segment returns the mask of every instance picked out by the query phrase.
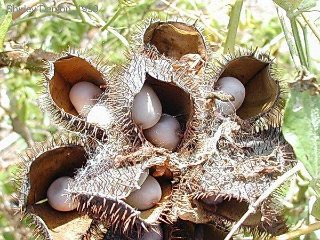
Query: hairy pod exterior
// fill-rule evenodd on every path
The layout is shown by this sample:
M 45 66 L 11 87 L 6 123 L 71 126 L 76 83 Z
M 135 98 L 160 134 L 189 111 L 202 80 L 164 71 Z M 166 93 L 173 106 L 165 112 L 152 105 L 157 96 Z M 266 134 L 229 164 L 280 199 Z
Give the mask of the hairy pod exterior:
M 51 115 L 54 122 L 62 126 L 69 131 L 78 132 L 83 135 L 92 137 L 102 141 L 106 140 L 107 136 L 105 127 L 95 124 L 89 123 L 84 116 L 80 115 L 75 108 L 70 99 L 70 91 L 75 84 L 83 81 L 88 82 L 101 89 L 101 91 L 106 91 L 107 87 L 107 73 L 111 70 L 103 61 L 84 53 L 75 50 L 73 51 L 69 51 L 52 61 L 47 62 L 47 69 L 44 74 L 44 79 L 43 83 L 44 87 L 43 93 L 40 99 L 41 106 L 43 110 Z M 82 111 L 89 112 L 92 106 L 86 106 Z M 99 96 L 94 96 L 98 99 L 92 99 L 93 101 L 98 100 Z
M 30 150 L 21 167 L 20 184 L 19 208 L 26 218 L 30 218 L 35 226 L 35 234 L 43 237 L 46 239 L 78 239 L 81 234 L 85 233 L 91 222 L 90 218 L 84 217 L 75 210 L 67 212 L 61 212 L 52 208 L 46 200 L 47 196 L 47 191 L 51 183 L 56 179 L 63 176 L 73 177 L 76 171 L 80 168 L 84 166 L 87 160 L 87 155 L 82 143 L 78 140 L 74 139 L 62 139 L 58 141 L 54 141 L 50 143 L 36 147 L 32 150 Z
M 284 91 L 283 84 L 279 79 L 279 75 L 274 61 L 267 54 L 259 52 L 257 49 L 253 50 L 240 49 L 234 55 L 230 54 L 222 57 L 221 60 L 217 60 L 216 66 L 217 64 L 215 82 L 222 77 L 233 77 L 239 80 L 244 85 L 246 94 L 243 102 L 239 109 L 237 109 L 236 114 L 244 123 L 245 128 L 249 125 L 251 126 L 253 131 L 267 130 L 270 126 L 275 128 L 281 126 L 284 105 L 283 92 Z

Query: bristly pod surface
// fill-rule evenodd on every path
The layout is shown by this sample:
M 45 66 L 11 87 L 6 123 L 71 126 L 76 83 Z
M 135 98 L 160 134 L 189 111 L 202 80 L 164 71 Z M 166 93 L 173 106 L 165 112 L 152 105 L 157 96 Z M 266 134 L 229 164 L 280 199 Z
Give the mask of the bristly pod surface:
M 79 211 L 88 215 L 89 217 L 110 227 L 112 231 L 128 236 L 135 231 L 139 234 L 145 229 L 158 222 L 161 221 L 162 216 L 170 203 L 170 197 L 172 189 L 172 182 L 173 174 L 169 169 L 166 162 L 166 151 L 164 149 L 144 148 L 140 149 L 135 152 L 124 155 L 113 156 L 108 153 L 108 147 L 99 151 L 89 159 L 86 167 L 80 170 L 70 186 L 70 192 L 79 203 Z
M 80 133 L 104 141 L 106 137 L 106 128 L 110 127 L 112 117 L 106 106 L 99 106 L 99 119 L 92 117 L 97 111 L 95 105 L 102 93 L 107 91 L 108 87 L 107 74 L 111 69 L 105 62 L 100 60 L 96 57 L 93 57 L 88 54 L 73 50 L 63 54 L 53 61 L 47 61 L 48 68 L 44 74 L 44 92 L 40 99 L 40 101 L 43 111 L 48 112 L 52 117 L 54 122 L 63 126 L 68 130 Z M 102 107 L 106 107 L 106 109 L 101 110 Z
M 193 25 L 189 25 L 183 22 L 173 21 L 168 21 L 164 22 L 160 21 L 156 21 L 151 23 L 145 30 L 143 37 L 143 42 L 145 45 L 154 46 L 159 53 L 173 59 L 178 60 L 189 54 L 199 54 L 203 62 L 207 60 L 208 57 L 204 38 L 198 29 Z
M 63 188 L 58 189 L 54 186 L 61 177 L 71 179 L 79 168 L 83 167 L 87 160 L 87 155 L 82 141 L 73 137 L 69 139 L 62 137 L 59 141 L 53 141 L 47 144 L 40 145 L 29 151 L 24 161 L 21 169 L 20 184 L 19 208 L 26 218 L 30 218 L 35 226 L 35 235 L 43 237 L 46 239 L 78 239 L 81 234 L 85 233 L 90 224 L 91 220 L 78 213 L 75 208 L 77 204 L 72 199 L 60 194 L 62 190 L 66 194 L 67 183 L 63 183 L 64 186 L 58 185 Z M 47 197 L 51 198 L 48 203 Z M 52 192 L 52 187 L 56 188 Z M 59 202 L 55 201 L 57 198 Z
M 200 103 L 201 96 L 199 87 L 201 83 L 199 76 L 180 70 L 176 70 L 172 67 L 175 61 L 163 57 L 158 61 L 153 61 L 147 57 L 138 52 L 133 52 L 130 58 L 124 68 L 120 69 L 118 73 L 111 78 L 108 96 L 105 99 L 104 94 L 98 104 L 106 105 L 110 107 L 110 111 L 114 114 L 114 123 L 131 142 L 134 147 L 146 146 L 151 145 L 168 149 L 177 152 L 183 149 L 189 149 L 195 147 L 196 135 L 200 131 L 202 112 Z M 168 131 L 168 137 L 160 134 L 150 134 L 151 129 L 155 129 L 165 129 Z M 173 142 L 170 144 L 166 144 L 168 140 Z M 173 121 L 166 121 L 169 117 Z M 199 79 L 199 81 L 195 81 L 194 77 Z M 164 123 L 159 119 L 165 119 Z
M 246 123 L 252 125 L 254 131 L 258 131 L 266 129 L 270 127 L 280 127 L 282 120 L 282 111 L 284 107 L 283 92 L 282 84 L 277 73 L 277 70 L 274 61 L 267 54 L 259 52 L 257 49 L 253 50 L 244 50 L 242 49 L 233 55 L 229 54 L 223 57 L 222 60 L 218 60 L 217 69 L 215 88 L 220 94 L 217 98 L 217 105 L 218 111 L 222 112 L 225 115 L 235 114 Z M 236 86 L 233 87 L 234 84 L 221 84 L 221 79 L 229 78 L 231 77 L 237 79 L 241 84 L 236 88 L 240 90 L 241 94 L 239 95 L 245 94 L 244 100 L 239 102 L 239 96 L 235 91 Z M 225 93 L 229 96 L 224 99 L 222 98 Z M 242 88 L 241 83 L 245 89 L 241 90 Z M 233 110 L 229 108 L 235 108 Z
M 229 121 L 220 125 L 220 128 L 212 138 L 208 138 L 203 148 L 199 154 L 209 158 L 191 170 L 182 178 L 179 190 L 173 192 L 173 197 L 174 201 L 180 202 L 180 206 L 173 210 L 180 218 L 199 223 L 208 223 L 212 222 L 229 227 L 233 222 L 237 222 L 244 214 L 247 210 L 250 204 L 253 204 L 256 200 L 274 181 L 291 167 L 294 163 L 294 158 L 293 151 L 280 135 L 279 129 L 271 129 L 252 135 L 241 131 L 235 122 Z M 277 235 L 283 233 L 288 229 L 283 218 L 280 205 L 272 195 L 271 197 L 267 199 L 258 207 L 256 212 L 248 217 L 242 225 L 243 229 L 251 231 L 254 235 Z M 192 187 L 188 186 L 188 182 L 193 182 Z M 212 152 L 212 149 L 220 150 Z

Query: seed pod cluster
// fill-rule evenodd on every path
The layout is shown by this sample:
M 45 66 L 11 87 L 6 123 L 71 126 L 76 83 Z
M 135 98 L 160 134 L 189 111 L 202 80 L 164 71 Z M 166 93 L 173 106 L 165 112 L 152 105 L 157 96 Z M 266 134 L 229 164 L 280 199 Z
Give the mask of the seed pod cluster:
M 275 73 L 275 67 L 269 56 L 254 50 L 241 50 L 235 55 L 224 56 L 218 59 L 212 54 L 201 33 L 194 25 L 173 21 L 152 21 L 139 34 L 124 66 L 114 68 L 104 67 L 85 54 L 69 52 L 49 63 L 45 75 L 44 94 L 42 100 L 43 109 L 50 112 L 56 122 L 75 134 L 83 141 L 83 145 L 59 144 L 52 149 L 44 149 L 42 153 L 32 158 L 32 164 L 25 168 L 20 208 L 40 220 L 36 222 L 47 239 L 61 239 L 61 232 L 50 225 L 50 221 L 63 215 L 86 216 L 89 220 L 85 226 L 76 232 L 83 239 L 204 239 L 223 239 L 233 223 L 240 219 L 247 209 L 275 180 L 295 163 L 294 156 L 290 147 L 281 136 L 282 88 Z M 256 235 L 278 235 L 287 229 L 275 194 L 264 201 L 250 217 L 243 223 L 242 228 Z M 47 191 L 50 204 L 54 180 L 69 176 L 67 187 L 62 183 L 57 195 L 59 207 L 45 205 L 47 210 L 56 213 L 47 221 L 42 212 L 36 211 L 39 201 L 45 198 Z M 54 168 L 43 180 L 32 178 L 36 171 Z M 73 200 L 68 206 L 61 198 L 61 192 L 66 193 L 66 201 Z M 73 232 L 72 228 L 66 223 L 65 233 Z

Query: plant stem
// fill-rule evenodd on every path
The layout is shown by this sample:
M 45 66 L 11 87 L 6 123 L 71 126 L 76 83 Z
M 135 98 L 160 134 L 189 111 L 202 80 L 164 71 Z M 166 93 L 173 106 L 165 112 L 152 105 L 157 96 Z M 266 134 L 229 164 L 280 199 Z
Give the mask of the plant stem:
M 78 5 L 77 0 L 73 0 L 73 2 L 80 17 L 83 23 L 86 23 L 86 20 L 83 14 L 83 13 L 80 8 L 79 3 Z
M 298 21 L 300 25 L 303 32 L 304 45 L 306 57 L 307 65 L 308 69 L 310 69 L 311 62 L 310 51 L 308 37 L 308 30 L 306 26 L 307 25 L 304 25 Z
M 301 65 L 305 66 L 306 68 L 308 67 L 307 64 L 303 49 L 299 33 L 297 24 L 296 19 L 295 17 L 290 17 L 289 19 L 290 21 L 292 32 L 295 42 L 296 48 L 298 52 L 299 57 Z
M 301 14 L 301 15 L 306 23 L 312 31 L 319 41 L 320 41 L 320 32 L 315 24 L 310 20 L 302 13 Z
M 11 26 L 14 26 L 31 20 L 44 18 L 50 16 L 54 16 L 63 20 L 70 21 L 78 23 L 82 23 L 82 21 L 78 19 L 71 18 L 65 17 L 61 15 L 56 13 L 50 12 L 51 13 L 46 13 L 39 16 L 35 16 L 26 18 L 20 19 L 11 24 Z M 84 22 L 87 24 L 92 25 L 86 22 Z
M 230 240 L 232 236 L 245 220 L 252 214 L 256 212 L 257 208 L 273 191 L 279 187 L 293 175 L 305 167 L 303 165 L 301 162 L 298 162 L 297 165 L 282 175 L 264 192 L 253 204 L 249 205 L 247 212 L 243 215 L 239 221 L 233 226 L 231 230 L 225 238 L 224 240 Z
M 120 14 L 122 12 L 123 8 L 124 7 L 120 6 L 117 11 L 109 21 L 102 27 L 101 31 L 103 31 L 107 29 L 117 18 Z
M 297 53 L 295 46 L 293 43 L 293 40 L 289 30 L 288 29 L 286 25 L 284 17 L 281 11 L 281 9 L 278 9 L 280 8 L 276 6 L 276 8 L 279 20 L 280 21 L 283 32 L 285 34 L 285 38 L 288 46 L 291 57 L 296 68 L 300 68 L 300 64 L 298 64 L 298 60 Z
M 311 224 L 307 226 L 304 226 L 294 231 L 272 238 L 272 240 L 286 240 L 298 238 L 300 236 L 308 234 L 320 229 L 320 222 L 316 222 L 316 223 Z
M 228 27 L 228 32 L 226 40 L 224 47 L 224 53 L 225 53 L 229 52 L 234 53 L 235 41 L 241 13 L 242 6 L 243 4 L 243 0 L 236 0 L 231 10 L 229 22 Z

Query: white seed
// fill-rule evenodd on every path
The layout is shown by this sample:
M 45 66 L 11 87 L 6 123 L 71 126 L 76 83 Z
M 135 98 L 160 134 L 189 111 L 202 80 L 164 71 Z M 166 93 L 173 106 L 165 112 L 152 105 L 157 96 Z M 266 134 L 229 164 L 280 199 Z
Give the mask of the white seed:
M 72 200 L 67 197 L 67 192 L 66 190 L 68 186 L 68 182 L 73 178 L 67 177 L 61 177 L 57 179 L 56 179 L 50 186 L 47 191 L 47 195 L 48 201 L 51 207 L 59 211 L 71 211 L 75 209 L 76 209 L 76 204 L 71 201 Z
M 99 96 L 102 92 L 102 91 L 99 87 L 92 83 L 83 81 L 84 82 L 79 82 L 72 86 L 72 87 L 69 93 L 69 97 L 71 102 L 75 108 L 78 113 L 82 116 L 86 116 L 88 114 L 85 110 L 86 107 L 93 106 L 96 102 Z
M 177 119 L 171 115 L 163 114 L 160 120 L 156 125 L 151 128 L 144 131 L 144 135 L 148 141 L 149 141 L 153 144 L 158 147 L 162 147 L 170 150 L 174 150 L 179 144 L 181 140 L 181 128 L 179 123 Z
M 225 102 L 218 100 L 217 101 L 217 106 L 220 112 L 225 115 L 229 115 L 235 112 L 242 104 L 244 100 L 245 96 L 245 88 L 243 84 L 237 79 L 233 77 L 222 77 L 224 78 L 220 78 L 217 82 L 217 86 L 219 90 L 231 95 L 234 97 L 234 101 Z
M 144 233 L 142 237 L 141 236 L 140 240 L 162 240 L 163 238 L 163 231 L 160 225 L 155 225 L 157 226 L 153 226 L 153 228 L 148 232 Z
M 105 128 L 109 127 L 112 123 L 113 119 L 113 116 L 112 115 L 106 106 L 100 105 L 94 105 L 90 110 L 87 116 L 87 122 L 92 123 Z
M 162 106 L 160 101 L 158 97 L 154 91 L 149 85 L 145 84 L 142 88 L 140 92 L 136 95 L 133 101 L 132 116 L 133 119 L 136 124 L 142 127 L 142 129 L 146 129 L 150 128 L 156 124 L 159 120 L 161 118 L 162 110 Z
M 146 210 L 151 208 L 157 204 L 160 200 L 161 199 L 162 191 L 160 185 L 157 180 L 153 177 L 149 175 L 142 185 L 141 184 L 141 188 L 133 192 L 127 197 L 125 201 L 131 206 L 140 210 Z

